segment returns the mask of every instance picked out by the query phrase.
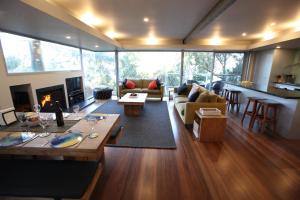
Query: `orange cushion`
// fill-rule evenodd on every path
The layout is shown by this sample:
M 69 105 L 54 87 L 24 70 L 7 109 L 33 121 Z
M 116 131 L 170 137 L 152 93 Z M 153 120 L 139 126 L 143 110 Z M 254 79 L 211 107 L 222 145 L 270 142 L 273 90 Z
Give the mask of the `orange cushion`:
M 148 86 L 148 89 L 157 89 L 157 85 L 156 80 L 154 80 L 150 82 Z
M 129 80 L 127 80 L 126 83 L 126 88 L 130 89 L 134 89 L 135 87 L 135 83 L 133 81 Z

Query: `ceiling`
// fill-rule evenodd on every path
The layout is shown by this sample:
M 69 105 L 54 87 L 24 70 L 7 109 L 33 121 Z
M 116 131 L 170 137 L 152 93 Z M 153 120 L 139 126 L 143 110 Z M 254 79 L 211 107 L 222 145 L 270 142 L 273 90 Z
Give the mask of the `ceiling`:
M 59 20 L 44 13 L 34 8 L 19 1 L 15 0 L 1 0 L 0 5 L 0 31 L 9 32 L 44 40 L 51 41 L 68 45 L 96 51 L 101 47 L 102 50 L 113 50 L 117 48 L 115 46 L 103 41 L 96 37 L 87 33 Z M 71 36 L 71 39 L 66 39 L 66 36 Z M 97 49 L 95 45 L 99 46 Z
M 166 0 L 150 0 L 144 1 L 136 0 L 32 0 L 0 0 L 0 29 L 21 34 L 97 51 L 102 50 L 113 50 L 119 48 L 140 48 L 179 49 L 199 49 L 246 50 L 263 46 L 275 48 L 273 44 L 281 43 L 285 40 L 292 41 L 300 37 L 300 0 L 294 0 Z M 298 43 L 288 42 L 286 47 L 299 48 Z M 65 35 L 70 35 L 72 39 L 66 40 Z M 293 37 L 286 37 L 287 33 L 292 33 Z M 144 18 L 148 18 L 148 22 L 144 22 Z M 288 39 L 279 39 L 283 36 Z

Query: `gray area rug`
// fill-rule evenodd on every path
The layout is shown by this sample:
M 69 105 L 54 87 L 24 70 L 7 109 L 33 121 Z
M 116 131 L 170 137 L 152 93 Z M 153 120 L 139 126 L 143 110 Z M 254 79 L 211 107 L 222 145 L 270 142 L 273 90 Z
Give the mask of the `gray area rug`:
M 166 102 L 151 101 L 147 101 L 142 111 L 140 116 L 125 116 L 124 111 L 123 105 L 117 103 L 117 101 L 109 101 L 96 109 L 94 113 L 101 112 L 99 113 L 114 114 L 120 114 L 120 125 L 124 126 L 124 132 L 123 136 L 119 139 L 117 144 L 110 144 L 107 146 L 124 147 L 152 148 L 176 148 L 176 144 L 174 138 L 169 116 L 167 104 Z
M 65 120 L 64 122 L 64 126 L 60 127 L 58 127 L 55 120 L 54 120 L 50 122 L 49 121 L 49 125 L 46 129 L 46 131 L 54 133 L 63 133 L 69 129 L 77 123 L 78 123 L 78 120 Z M 27 130 L 25 129 L 27 128 L 20 126 L 23 125 L 19 122 L 16 122 L 8 126 L 2 127 L 0 129 L 1 131 L 12 132 L 19 132 Z M 42 126 L 36 125 L 38 126 L 31 127 L 30 126 L 29 131 L 36 132 L 43 132 L 43 129 L 40 127 Z

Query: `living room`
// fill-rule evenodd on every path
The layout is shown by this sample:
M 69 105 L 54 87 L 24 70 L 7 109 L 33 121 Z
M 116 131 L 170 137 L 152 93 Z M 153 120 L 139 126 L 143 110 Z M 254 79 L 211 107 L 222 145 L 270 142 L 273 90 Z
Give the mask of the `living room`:
M 246 0 L 242 1 L 230 0 L 146 1 L 68 0 L 1 0 L 0 5 L 0 169 L 0 199 L 297 199 L 300 194 L 300 136 L 299 132 L 300 114 L 300 2 L 296 0 Z

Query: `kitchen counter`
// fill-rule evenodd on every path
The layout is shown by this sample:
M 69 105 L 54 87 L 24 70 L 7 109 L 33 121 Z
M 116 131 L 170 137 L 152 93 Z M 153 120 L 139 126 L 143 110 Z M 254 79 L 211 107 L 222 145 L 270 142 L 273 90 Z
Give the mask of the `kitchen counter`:
M 267 94 L 278 97 L 288 99 L 300 99 L 300 91 L 291 90 L 283 89 L 272 86 L 270 86 L 264 90 L 260 88 L 254 84 L 251 86 L 245 86 L 240 84 L 226 83 L 225 84 L 231 85 L 248 89 Z

